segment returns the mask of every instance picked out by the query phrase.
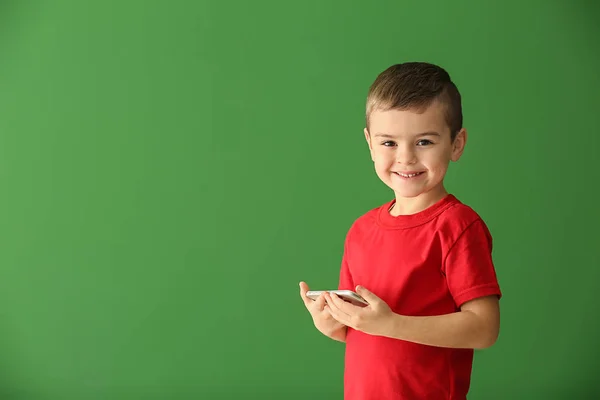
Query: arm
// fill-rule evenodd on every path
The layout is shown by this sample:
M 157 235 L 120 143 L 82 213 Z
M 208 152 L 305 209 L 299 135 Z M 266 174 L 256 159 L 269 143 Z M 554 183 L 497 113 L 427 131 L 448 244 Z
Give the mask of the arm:
M 340 342 L 345 343 L 347 328 L 344 324 L 340 324 L 339 325 L 332 329 L 327 333 L 324 333 L 326 336 L 336 341 Z
M 458 348 L 484 349 L 490 347 L 496 342 L 499 332 L 500 318 L 498 296 L 490 296 L 473 300 L 464 304 L 459 312 L 437 316 L 426 316 L 422 317 L 404 316 L 393 313 L 389 318 L 389 323 L 382 324 L 382 335 L 394 338 L 432 346 Z
M 498 298 L 494 296 L 483 297 L 467 302 L 461 307 L 461 311 L 445 315 L 417 317 L 400 315 L 393 312 L 385 302 L 364 288 L 360 287 L 356 289 L 370 304 L 366 307 L 358 307 L 348 303 L 333 294 L 326 294 L 325 299 L 327 303 L 325 308 L 338 322 L 369 334 L 388 337 L 432 346 L 443 347 L 483 349 L 489 347 L 495 343 L 499 332 L 499 311 Z

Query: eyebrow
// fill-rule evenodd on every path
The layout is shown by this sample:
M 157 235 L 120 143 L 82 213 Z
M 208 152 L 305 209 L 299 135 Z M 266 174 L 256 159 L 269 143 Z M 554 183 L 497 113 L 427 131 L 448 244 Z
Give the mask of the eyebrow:
M 435 136 L 440 137 L 442 136 L 438 133 L 434 131 L 429 131 L 427 132 L 420 133 L 416 135 L 414 136 L 416 137 L 431 136 Z M 373 136 L 376 137 L 395 139 L 397 136 L 392 135 L 384 133 L 377 133 Z

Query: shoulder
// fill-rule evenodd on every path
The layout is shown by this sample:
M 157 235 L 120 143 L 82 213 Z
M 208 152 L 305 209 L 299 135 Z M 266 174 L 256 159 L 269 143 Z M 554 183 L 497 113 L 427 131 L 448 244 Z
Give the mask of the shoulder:
M 441 223 L 448 224 L 453 226 L 465 228 L 475 222 L 475 221 L 482 220 L 481 216 L 470 206 L 462 202 L 457 198 L 453 196 L 454 199 L 451 206 L 446 209 L 439 217 Z
M 439 215 L 437 223 L 437 228 L 441 233 L 446 235 L 449 240 L 453 242 L 468 232 L 487 236 L 491 241 L 491 235 L 486 224 L 480 214 L 471 207 L 455 197 L 452 206 L 447 208 L 444 212 Z

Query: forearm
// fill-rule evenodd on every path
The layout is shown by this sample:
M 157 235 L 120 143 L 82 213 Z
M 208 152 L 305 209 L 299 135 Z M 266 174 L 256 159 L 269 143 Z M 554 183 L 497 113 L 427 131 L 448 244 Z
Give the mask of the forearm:
M 436 316 L 406 316 L 393 314 L 389 325 L 382 336 L 438 347 L 482 349 L 489 347 L 496 341 L 498 332 L 493 323 L 470 311 L 461 311 L 449 314 Z
M 321 330 L 321 334 L 322 333 L 326 336 L 336 341 L 343 342 L 344 344 L 346 336 L 347 328 L 345 325 L 341 324 L 336 321 L 336 323 L 326 330 Z

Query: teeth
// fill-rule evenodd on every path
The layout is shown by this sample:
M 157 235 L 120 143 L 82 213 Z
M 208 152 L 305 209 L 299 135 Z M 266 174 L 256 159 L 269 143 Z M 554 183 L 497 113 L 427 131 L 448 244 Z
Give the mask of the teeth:
M 409 178 L 419 175 L 419 173 L 409 174 L 407 174 L 397 173 L 401 176 L 407 178 Z

